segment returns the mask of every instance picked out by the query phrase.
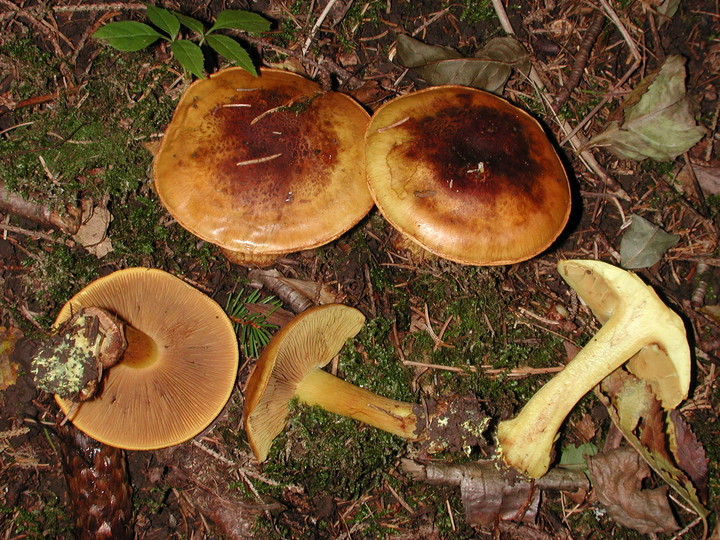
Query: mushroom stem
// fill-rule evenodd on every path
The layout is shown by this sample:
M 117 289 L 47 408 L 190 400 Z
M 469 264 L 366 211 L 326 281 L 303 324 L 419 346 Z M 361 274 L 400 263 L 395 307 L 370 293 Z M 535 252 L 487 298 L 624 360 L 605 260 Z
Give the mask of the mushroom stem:
M 549 468 L 551 452 L 557 433 L 566 417 L 582 397 L 641 348 L 644 340 L 638 337 L 638 329 L 628 325 L 622 326 L 603 327 L 563 370 L 542 387 L 528 402 L 516 418 L 499 423 L 497 435 L 503 460 L 517 470 L 533 478 L 541 478 Z
M 500 422 L 497 433 L 499 454 L 505 463 L 534 479 L 542 476 L 548 471 L 553 444 L 562 422 L 578 401 L 608 375 L 628 361 L 628 368 L 637 376 L 648 382 L 666 409 L 674 407 L 687 396 L 690 376 L 690 355 L 683 323 L 679 316 L 667 307 L 652 289 L 634 274 L 601 261 L 560 261 L 558 266 L 562 276 L 576 291 L 604 326 L 562 371 L 542 387 L 529 401 L 515 419 Z
M 126 327 L 127 347 L 122 357 L 122 365 L 137 369 L 149 367 L 157 361 L 158 355 L 157 345 L 153 339 L 145 333 L 129 325 Z
M 295 395 L 304 404 L 318 406 L 330 412 L 349 417 L 406 439 L 417 439 L 417 417 L 413 410 L 414 404 L 402 402 L 383 397 L 347 382 L 321 369 L 313 369 L 296 387 Z

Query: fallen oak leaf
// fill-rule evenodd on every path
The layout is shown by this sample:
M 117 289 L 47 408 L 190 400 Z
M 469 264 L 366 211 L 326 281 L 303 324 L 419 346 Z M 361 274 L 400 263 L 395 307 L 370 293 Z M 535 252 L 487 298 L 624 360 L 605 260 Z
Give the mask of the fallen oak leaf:
M 595 493 L 600 503 L 605 509 L 609 517 L 622 526 L 634 529 L 643 534 L 666 533 L 676 531 L 679 527 L 674 517 L 667 498 L 667 486 L 651 489 L 642 489 L 642 481 L 650 475 L 650 468 L 632 448 L 620 447 L 588 458 L 588 466 Z

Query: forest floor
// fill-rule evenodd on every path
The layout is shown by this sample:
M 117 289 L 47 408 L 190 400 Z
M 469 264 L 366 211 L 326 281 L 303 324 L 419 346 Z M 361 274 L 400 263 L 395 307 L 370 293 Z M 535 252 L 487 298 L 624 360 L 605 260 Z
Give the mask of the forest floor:
M 720 15 L 716 1 L 627 0 L 605 1 L 512 0 L 499 7 L 486 0 L 352 0 L 324 1 L 164 0 L 157 5 L 204 22 L 207 28 L 226 9 L 249 10 L 271 20 L 271 31 L 260 34 L 227 31 L 249 50 L 255 65 L 301 72 L 327 89 L 348 93 L 371 113 L 390 100 L 428 87 L 428 71 L 404 68 L 397 37 L 410 36 L 428 45 L 448 47 L 469 61 L 450 74 L 442 66 L 440 82 L 455 82 L 477 67 L 471 58 L 492 39 L 512 32 L 528 54 L 519 61 L 497 61 L 510 75 L 495 91 L 539 120 L 553 140 L 570 176 L 573 206 L 567 227 L 551 247 L 530 260 L 502 266 L 466 266 L 439 258 L 410 256 L 393 245 L 393 229 L 377 209 L 331 244 L 281 257 L 271 268 L 322 293 L 322 299 L 357 307 L 368 320 L 356 339 L 343 349 L 333 369 L 345 379 L 394 399 L 426 403 L 444 396 L 472 396 L 488 422 L 479 443 L 429 454 L 427 447 L 315 409 L 293 406 L 289 423 L 263 465 L 256 463 L 243 430 L 244 387 L 262 342 L 239 321 L 240 372 L 228 405 L 210 427 L 191 441 L 161 450 L 124 452 L 132 498 L 132 528 L 137 538 L 630 538 L 653 534 L 661 538 L 720 538 L 717 526 L 719 480 L 720 254 L 720 163 L 717 124 L 720 107 Z M 228 262 L 217 247 L 191 235 L 162 207 L 152 179 L 153 154 L 190 80 L 164 40 L 132 53 L 115 50 L 91 35 L 109 21 L 147 21 L 145 4 L 73 0 L 0 0 L 0 200 L 18 194 L 46 214 L 30 216 L 15 203 L 0 206 L 0 332 L 0 530 L 5 538 L 72 538 L 75 518 L 62 463 L 72 446 L 57 423 L 58 409 L 52 396 L 33 387 L 22 345 L 48 334 L 62 305 L 89 283 L 116 270 L 139 266 L 166 270 L 226 306 L 274 302 L 282 308 L 271 322 L 283 323 L 299 308 L 241 266 Z M 596 259 L 618 266 L 640 256 L 650 261 L 634 269 L 684 321 L 692 350 L 692 383 L 674 421 L 694 432 L 658 444 L 680 446 L 687 459 L 678 466 L 697 488 L 697 501 L 711 512 L 706 523 L 688 500 L 656 472 L 644 469 L 635 452 L 614 464 L 604 460 L 615 449 L 626 446 L 599 396 L 591 391 L 570 413 L 556 444 L 556 456 L 587 470 L 582 454 L 598 453 L 590 490 L 543 491 L 541 500 L 497 478 L 481 489 L 479 481 L 442 485 L 426 483 L 408 473 L 408 465 L 466 464 L 493 458 L 496 423 L 513 416 L 601 327 L 557 273 L 558 260 Z M 651 126 L 635 160 L 614 151 L 612 140 L 594 148 L 586 142 L 624 116 L 620 106 L 640 82 L 678 55 L 686 61 L 667 83 L 687 104 L 685 112 Z M 88 237 L 76 234 L 76 217 L 95 215 Z M 225 60 L 207 51 L 204 68 L 209 74 L 225 66 Z M 671 155 L 666 147 L 684 137 L 700 136 Z M 498 498 L 507 497 L 504 519 L 492 509 Z M 637 237 L 640 222 L 651 232 Z

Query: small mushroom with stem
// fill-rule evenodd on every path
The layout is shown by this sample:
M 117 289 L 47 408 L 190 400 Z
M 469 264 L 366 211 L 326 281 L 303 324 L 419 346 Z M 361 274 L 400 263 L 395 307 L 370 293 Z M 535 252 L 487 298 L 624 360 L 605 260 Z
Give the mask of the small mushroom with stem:
M 454 396 L 420 405 L 386 398 L 349 383 L 323 370 L 347 341 L 358 333 L 365 321 L 364 315 L 355 308 L 339 304 L 327 304 L 309 309 L 294 318 L 275 335 L 261 355 L 245 386 L 244 423 L 250 445 L 259 463 L 266 459 L 274 439 L 285 427 L 290 401 L 296 397 L 303 404 L 320 407 L 329 412 L 349 417 L 411 441 L 423 440 L 427 451 L 432 453 L 448 447 L 464 448 L 482 444 L 482 436 L 490 418 L 482 415 L 476 399 L 470 402 L 468 397 Z
M 666 410 L 674 408 L 688 395 L 690 379 L 690 352 L 683 320 L 662 302 L 654 290 L 633 273 L 603 262 L 586 260 L 565 260 L 558 263 L 559 273 L 577 293 L 603 325 L 599 331 L 563 370 L 541 388 L 526 404 L 516 418 L 499 423 L 497 432 L 498 452 L 503 462 L 531 478 L 539 478 L 547 472 L 555 439 L 563 421 L 578 401 L 611 373 L 626 363 L 631 372 L 648 383 Z
M 82 402 L 72 398 L 86 386 L 77 382 L 71 392 L 56 393 L 56 402 L 74 425 L 99 442 L 120 448 L 134 450 L 150 450 L 178 444 L 192 438 L 206 428 L 223 409 L 234 387 L 238 366 L 238 343 L 232 324 L 223 310 L 215 301 L 175 276 L 160 270 L 144 268 L 131 268 L 114 272 L 91 283 L 68 301 L 57 316 L 56 327 L 60 327 L 79 313 L 87 320 L 97 312 L 112 314 L 112 319 L 122 325 L 126 344 L 116 364 L 106 370 L 95 395 Z M 75 318 L 69 327 L 78 331 L 55 349 L 60 353 L 53 358 L 61 364 L 67 362 L 66 345 L 72 344 L 80 360 L 103 350 L 94 345 L 97 341 L 88 338 L 99 332 L 91 324 L 80 325 Z M 92 371 L 89 377 L 75 370 L 79 363 L 69 370 L 69 381 L 89 381 L 97 379 L 97 371 Z M 49 366 L 51 356 L 43 360 L 43 366 Z M 47 375 L 53 370 L 37 367 Z M 49 390 L 58 392 L 60 388 L 54 387 Z M 100 345 L 110 340 L 102 339 Z

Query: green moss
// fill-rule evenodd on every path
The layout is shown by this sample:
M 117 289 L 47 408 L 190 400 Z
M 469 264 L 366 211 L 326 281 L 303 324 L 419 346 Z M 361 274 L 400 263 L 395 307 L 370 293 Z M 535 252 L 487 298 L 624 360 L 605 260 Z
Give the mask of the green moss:
M 459 16 L 460 20 L 472 25 L 483 22 L 488 23 L 496 20 L 497 16 L 490 0 L 465 0 L 460 3 L 461 10 Z
M 62 305 L 81 288 L 98 276 L 99 260 L 94 256 L 79 250 L 62 245 L 52 245 L 48 250 L 41 244 L 36 243 L 27 245 L 29 256 L 25 259 L 24 264 L 29 270 L 22 278 L 27 289 L 36 293 L 32 310 L 40 313 L 39 322 L 47 327 L 51 325 L 58 307 Z
M 280 21 L 278 31 L 272 35 L 275 42 L 282 47 L 286 47 L 295 42 L 301 29 L 295 21 L 304 20 L 302 17 L 298 19 L 304 8 L 305 4 L 304 0 L 296 0 L 288 6 L 292 17 L 288 17 Z
M 402 401 L 412 401 L 416 399 L 411 390 L 410 382 L 411 374 L 407 367 L 402 364 L 392 343 L 390 334 L 393 321 L 380 317 L 367 321 L 363 328 L 355 338 L 355 346 L 345 347 L 341 352 L 339 367 L 342 378 L 354 384 L 386 397 Z
M 292 405 L 287 428 L 276 440 L 264 470 L 268 476 L 284 484 L 288 482 L 301 485 L 306 489 L 308 496 L 329 495 L 343 499 L 353 499 L 378 487 L 405 447 L 405 441 L 382 431 L 368 427 L 359 428 L 358 421 L 328 413 L 318 408 Z
M 16 66 L 21 76 L 13 79 L 9 89 L 9 94 L 19 100 L 32 98 L 51 93 L 55 91 L 57 82 L 54 78 L 60 62 L 52 55 L 39 49 L 34 43 L 32 36 L 14 38 L 0 45 L 0 60 L 3 64 Z
M 675 166 L 675 161 L 658 161 L 651 159 L 646 159 L 640 163 L 641 170 L 655 173 L 662 177 L 671 177 L 676 165 Z
M 15 537 L 33 540 L 40 540 L 50 538 L 66 538 L 71 537 L 74 529 L 74 521 L 67 508 L 55 494 L 51 493 L 42 497 L 34 508 L 27 505 L 13 508 L 0 505 L 0 525 L 12 520 L 12 531 Z M 11 527 L 4 527 L 9 531 Z

